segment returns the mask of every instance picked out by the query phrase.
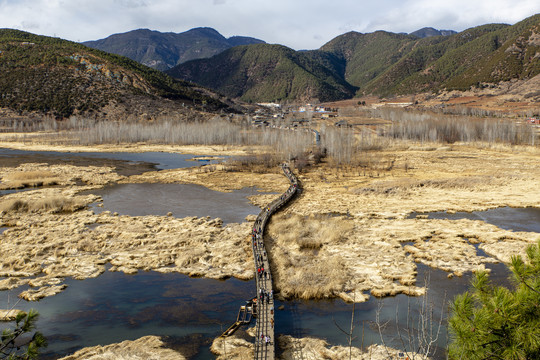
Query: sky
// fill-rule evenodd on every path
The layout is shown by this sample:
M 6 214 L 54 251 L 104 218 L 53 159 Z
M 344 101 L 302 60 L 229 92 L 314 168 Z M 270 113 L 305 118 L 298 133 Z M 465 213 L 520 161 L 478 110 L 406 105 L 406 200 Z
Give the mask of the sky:
M 180 33 L 196 27 L 212 27 L 226 37 L 237 35 L 254 37 L 270 43 L 282 44 L 297 50 L 318 48 L 338 35 L 351 31 L 366 33 L 378 30 L 409 33 L 424 27 L 433 27 L 437 29 L 462 31 L 468 28 L 489 23 L 502 23 L 513 24 L 540 12 L 540 0 L 380 0 L 376 1 L 356 0 L 53 0 L 0 0 L 0 28 L 13 28 L 41 35 L 54 36 L 73 41 L 84 41 L 101 39 L 113 34 L 143 28 L 165 32 Z

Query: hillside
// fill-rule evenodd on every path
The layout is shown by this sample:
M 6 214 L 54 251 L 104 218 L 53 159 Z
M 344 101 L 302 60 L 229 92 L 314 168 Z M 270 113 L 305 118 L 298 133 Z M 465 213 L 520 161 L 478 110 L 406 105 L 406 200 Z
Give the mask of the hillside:
M 209 58 L 188 61 L 167 70 L 167 74 L 179 79 L 195 82 L 230 97 L 252 102 L 283 100 L 301 100 L 316 99 L 322 101 L 330 101 L 364 95 L 391 96 L 429 92 L 435 94 L 447 90 L 465 91 L 474 88 L 495 88 L 499 83 L 518 80 L 527 81 L 540 73 L 540 14 L 530 17 L 514 25 L 500 24 L 488 24 L 471 28 L 459 33 L 431 28 L 424 28 L 409 34 L 398 34 L 382 31 L 364 34 L 356 32 L 351 32 L 338 36 L 317 50 L 307 51 L 295 51 L 280 45 L 254 44 L 230 48 Z M 204 33 L 205 39 L 224 40 L 214 29 L 203 28 L 190 31 L 191 35 Z M 232 38 L 227 40 L 230 46 L 254 39 Z M 513 93 L 514 99 L 523 99 L 526 94 Z M 128 42 L 122 47 L 131 48 Z
M 155 69 L 163 71 L 190 60 L 204 58 L 208 58 L 234 46 L 262 43 L 264 41 L 248 37 L 235 36 L 228 39 L 212 28 L 197 28 L 181 33 L 165 33 L 143 29 L 112 35 L 104 39 L 82 43 L 87 46 L 127 57 Z
M 326 53 L 332 54 L 344 60 L 346 64 L 344 79 L 354 86 L 360 88 L 360 92 L 371 81 L 376 78 L 412 50 L 416 42 L 417 38 L 413 36 L 400 34 L 396 34 L 383 31 L 378 31 L 373 33 L 365 34 L 354 32 L 350 32 L 337 37 L 321 47 L 320 51 Z
M 249 102 L 261 101 L 306 100 L 316 99 L 320 101 L 326 101 L 332 99 L 342 99 L 354 96 L 355 88 L 343 80 L 344 65 L 336 55 L 316 52 L 298 52 L 283 46 L 277 45 L 259 44 L 232 48 L 209 59 L 195 60 L 180 65 L 166 72 L 171 76 L 195 82 L 229 96 Z
M 447 81 L 454 78 L 460 77 L 463 71 L 474 64 L 481 64 L 481 58 L 491 51 L 493 42 L 490 37 L 493 32 L 508 27 L 508 25 L 493 24 L 495 25 L 486 25 L 466 30 L 458 34 L 446 37 L 430 37 L 415 41 L 414 45 L 410 51 L 399 59 L 396 63 L 386 69 L 378 78 L 367 84 L 364 91 L 383 95 L 412 93 L 439 89 L 444 86 Z
M 112 116 L 114 112 L 126 116 L 155 111 L 160 108 L 181 113 L 193 108 L 195 103 L 207 110 L 214 110 L 228 108 L 216 96 L 187 82 L 175 80 L 161 72 L 151 69 L 130 59 L 89 48 L 80 44 L 55 38 L 40 36 L 16 30 L 0 29 L 0 108 L 7 108 L 20 113 L 29 112 L 52 115 L 58 117 L 68 117 L 74 114 L 108 115 Z

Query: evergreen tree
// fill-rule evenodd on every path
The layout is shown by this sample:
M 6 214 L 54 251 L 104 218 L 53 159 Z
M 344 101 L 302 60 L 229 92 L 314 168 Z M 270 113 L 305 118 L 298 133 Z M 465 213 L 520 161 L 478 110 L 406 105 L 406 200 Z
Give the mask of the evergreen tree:
M 486 272 L 478 272 L 472 281 L 472 290 L 456 297 L 452 305 L 452 315 L 449 321 L 451 340 L 449 348 L 450 359 L 540 359 L 540 240 L 537 245 L 528 247 L 526 254 L 528 259 L 524 261 L 520 256 L 513 256 L 510 267 L 512 274 L 513 291 L 501 286 L 494 286 L 490 283 Z
M 38 312 L 32 309 L 27 313 L 21 312 L 16 316 L 14 329 L 7 328 L 3 330 L 1 337 L 0 348 L 0 359 L 17 360 L 24 360 L 37 359 L 38 355 L 39 349 L 47 346 L 47 342 L 44 336 L 39 332 L 30 333 L 35 329 L 35 324 L 38 318 Z

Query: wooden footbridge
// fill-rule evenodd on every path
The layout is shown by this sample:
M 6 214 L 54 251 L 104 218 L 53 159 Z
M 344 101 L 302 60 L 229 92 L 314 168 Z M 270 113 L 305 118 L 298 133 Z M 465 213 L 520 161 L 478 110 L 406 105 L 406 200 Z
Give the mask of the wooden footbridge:
M 259 214 L 254 224 L 252 231 L 252 248 L 255 262 L 257 293 L 256 297 L 249 301 L 245 306 L 241 307 L 236 322 L 221 335 L 224 336 L 231 336 L 241 325 L 249 323 L 252 314 L 256 319 L 255 360 L 272 360 L 275 358 L 274 317 L 274 301 L 272 281 L 272 276 L 266 250 L 264 244 L 264 233 L 265 227 L 272 214 L 287 203 L 298 192 L 298 181 L 286 163 L 281 166 L 291 184 L 287 191 L 264 208 Z

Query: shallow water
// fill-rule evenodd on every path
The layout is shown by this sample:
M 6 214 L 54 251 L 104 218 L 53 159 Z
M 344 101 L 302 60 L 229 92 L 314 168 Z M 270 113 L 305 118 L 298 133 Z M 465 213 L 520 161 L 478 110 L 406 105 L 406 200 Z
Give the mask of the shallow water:
M 37 189 L 35 188 L 24 188 L 22 189 L 14 189 L 4 190 L 0 190 L 0 197 L 4 195 L 20 192 L 28 191 Z
M 468 290 L 472 273 L 467 273 L 462 277 L 447 278 L 448 273 L 441 270 L 432 269 L 422 264 L 417 264 L 418 268 L 417 286 L 428 286 L 428 297 L 410 297 L 402 295 L 380 299 L 372 297 L 365 303 L 356 304 L 354 318 L 354 337 L 353 346 L 358 347 L 382 343 L 376 320 L 376 315 L 379 311 L 380 324 L 387 324 L 382 333 L 385 344 L 400 349 L 404 349 L 402 342 L 408 343 L 405 331 L 407 327 L 416 329 L 423 301 L 429 313 L 433 312 L 433 339 L 437 333 L 437 329 L 442 313 L 443 321 L 436 344 L 438 348 L 433 359 L 445 359 L 445 354 L 444 350 L 447 344 L 447 334 L 445 320 L 447 316 L 449 303 L 455 296 Z M 286 309 L 276 312 L 276 332 L 300 337 L 309 336 L 326 339 L 332 345 L 348 346 L 348 338 L 337 326 L 349 332 L 353 306 L 340 300 L 325 300 L 323 301 L 292 301 L 282 302 Z M 485 266 L 492 270 L 490 277 L 494 283 L 509 286 L 508 277 L 509 273 L 504 264 L 490 264 Z M 401 331 L 401 339 L 398 335 L 398 326 Z
M 146 335 L 166 335 L 172 337 L 181 343 L 182 339 L 189 338 L 189 344 L 201 353 L 192 359 L 208 359 L 200 354 L 206 354 L 211 341 L 230 325 L 235 319 L 239 307 L 255 289 L 254 283 L 231 279 L 224 281 L 194 278 L 179 274 L 162 274 L 154 272 L 141 272 L 135 275 L 112 272 L 106 272 L 97 278 L 80 281 L 67 279 L 68 288 L 58 295 L 35 302 L 19 301 L 15 307 L 24 310 L 35 308 L 40 314 L 38 329 L 48 338 L 49 346 L 44 354 L 43 358 L 57 358 L 87 346 L 102 345 L 129 340 L 133 340 Z M 0 292 L 0 308 L 7 308 L 7 304 L 13 304 L 19 300 L 15 297 L 22 289 Z
M 428 215 L 428 219 L 442 219 L 457 220 L 461 219 L 480 220 L 497 226 L 506 230 L 532 232 L 540 233 L 540 208 L 519 208 L 503 207 L 487 210 L 488 211 L 447 213 L 447 212 L 416 213 L 412 213 L 408 218 L 414 218 L 418 215 Z
M 106 272 L 97 278 L 80 281 L 67 279 L 68 288 L 58 295 L 31 303 L 21 300 L 15 307 L 24 310 L 35 308 L 40 314 L 38 328 L 49 339 L 49 346 L 44 354 L 43 359 L 57 358 L 87 346 L 102 345 L 134 339 L 147 335 L 165 335 L 180 343 L 185 342 L 190 344 L 190 358 L 198 360 L 213 358 L 208 351 L 211 341 L 234 322 L 238 309 L 255 291 L 255 283 L 231 279 L 226 281 L 192 278 L 179 274 L 162 274 L 154 272 L 141 272 L 135 275 L 112 272 Z M 286 334 L 298 337 L 309 336 L 326 339 L 332 345 L 347 345 L 347 338 L 336 326 L 349 330 L 352 306 L 340 300 L 322 301 L 277 301 L 276 306 L 284 305 L 285 309 L 276 311 L 276 334 Z M 382 299 L 371 298 L 368 302 L 356 305 L 355 316 L 355 340 L 352 345 L 359 347 L 381 342 L 375 322 L 376 313 L 380 305 L 381 323 L 389 322 L 384 333 L 385 342 L 398 347 L 402 344 L 394 336 L 396 325 L 405 326 L 407 317 L 416 318 L 418 305 L 422 298 L 410 298 L 404 295 Z M 431 278 L 430 298 L 438 319 L 441 309 L 446 313 L 446 304 L 449 298 L 444 296 L 444 290 L 460 292 L 467 288 L 468 277 L 447 280 L 446 273 L 419 266 L 419 285 L 423 284 L 423 274 L 429 271 Z M 5 308 L 16 301 L 16 296 L 21 289 L 0 293 L 0 308 Z M 446 336 L 443 328 L 438 345 L 444 347 Z M 411 308 L 407 313 L 410 302 Z
M 191 167 L 198 166 L 205 164 L 212 164 L 221 162 L 221 159 L 205 161 L 189 161 L 196 155 L 186 154 L 182 154 L 162 152 L 145 152 L 141 153 L 123 152 L 66 152 L 44 151 L 29 151 L 0 148 L 0 158 L 10 158 L 26 156 L 30 156 L 45 161 L 49 158 L 58 158 L 67 161 L 77 158 L 100 159 L 107 159 L 125 161 L 133 165 L 145 163 L 154 164 L 155 168 L 159 170 Z
M 246 188 L 227 193 L 211 190 L 203 186 L 191 184 L 152 184 L 144 183 L 142 184 L 123 184 L 108 186 L 104 189 L 91 191 L 91 193 L 101 196 L 103 200 L 103 207 L 98 207 L 96 203 L 92 206 L 92 210 L 97 213 L 107 210 L 124 215 L 136 216 L 153 215 L 165 215 L 171 211 L 174 217 L 181 218 L 193 216 L 202 217 L 221 218 L 224 223 L 239 223 L 244 222 L 247 215 L 257 215 L 261 209 L 249 203 L 247 196 L 257 194 L 256 188 Z

